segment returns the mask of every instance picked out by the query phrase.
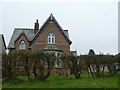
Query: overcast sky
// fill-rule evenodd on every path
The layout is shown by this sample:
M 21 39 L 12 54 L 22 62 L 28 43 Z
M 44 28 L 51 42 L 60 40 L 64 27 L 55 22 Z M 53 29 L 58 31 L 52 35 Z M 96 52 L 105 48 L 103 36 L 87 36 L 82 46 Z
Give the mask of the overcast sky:
M 5 1 L 0 4 L 0 14 L 0 22 L 1 24 L 0 29 L 0 33 L 3 33 L 5 38 L 6 44 L 7 46 L 9 42 L 11 37 L 14 30 L 14 28 L 34 28 L 34 24 L 37 18 L 39 20 L 40 26 L 44 23 L 52 12 L 54 16 L 63 29 L 67 29 L 69 31 L 69 35 L 72 42 L 71 49 L 72 50 L 77 50 L 78 54 L 83 54 L 88 53 L 89 49 L 93 49 L 96 53 L 103 52 L 101 53 L 106 53 L 117 54 L 118 52 L 118 0 L 88 0 L 73 1 L 68 1 L 64 2 L 63 0 L 58 2 L 53 0 L 47 1 L 47 0 L 39 2 L 34 2 L 32 1 L 30 2 L 26 0 L 26 2 L 18 2 L 12 1 L 14 2 L 9 2 L 6 0 L 6 3 Z

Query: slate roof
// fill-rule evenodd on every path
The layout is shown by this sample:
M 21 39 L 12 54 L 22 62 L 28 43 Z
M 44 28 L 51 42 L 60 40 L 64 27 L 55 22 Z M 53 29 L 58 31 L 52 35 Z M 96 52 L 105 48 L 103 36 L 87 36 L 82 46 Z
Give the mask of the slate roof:
M 21 34 L 25 34 L 26 38 L 27 36 L 28 41 L 31 41 L 33 39 L 34 35 L 34 29 L 20 28 L 15 28 L 9 43 L 8 48 L 15 48 L 14 44 L 15 42 Z
M 67 36 L 68 40 L 69 38 L 68 30 L 63 30 L 64 34 Z

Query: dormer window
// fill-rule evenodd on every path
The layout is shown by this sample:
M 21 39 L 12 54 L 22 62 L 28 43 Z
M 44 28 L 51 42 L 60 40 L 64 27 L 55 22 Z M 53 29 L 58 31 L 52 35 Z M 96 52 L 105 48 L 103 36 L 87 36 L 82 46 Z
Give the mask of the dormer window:
M 20 50 L 21 49 L 25 49 L 26 48 L 26 44 L 25 41 L 22 40 L 19 45 Z
M 54 44 L 55 42 L 55 36 L 53 32 L 50 32 L 48 35 L 48 44 Z

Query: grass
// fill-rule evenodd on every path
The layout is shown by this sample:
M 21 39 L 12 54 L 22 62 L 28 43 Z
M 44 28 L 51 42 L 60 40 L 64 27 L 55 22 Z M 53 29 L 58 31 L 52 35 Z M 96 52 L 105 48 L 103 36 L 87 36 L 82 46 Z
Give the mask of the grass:
M 27 77 L 23 76 L 16 78 L 18 79 L 12 80 L 3 80 L 2 87 L 3 88 L 118 88 L 119 84 L 118 86 L 118 79 L 120 80 L 120 77 L 118 78 L 118 75 L 113 76 L 109 77 L 105 76 L 107 77 L 94 77 L 94 78 L 85 73 L 81 74 L 81 79 L 77 80 L 73 75 L 70 75 L 66 78 L 65 76 L 53 75 L 49 77 L 49 78 L 43 81 L 34 80 L 30 81 L 29 81 Z

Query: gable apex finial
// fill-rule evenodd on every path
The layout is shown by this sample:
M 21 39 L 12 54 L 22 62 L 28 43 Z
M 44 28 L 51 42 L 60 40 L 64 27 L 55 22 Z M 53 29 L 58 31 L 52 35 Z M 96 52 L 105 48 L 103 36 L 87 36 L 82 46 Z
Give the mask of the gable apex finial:
M 53 16 L 52 12 L 50 15 Z
M 36 23 L 38 23 L 38 19 L 36 19 Z
M 53 14 L 51 12 L 50 16 L 50 20 L 53 20 Z

